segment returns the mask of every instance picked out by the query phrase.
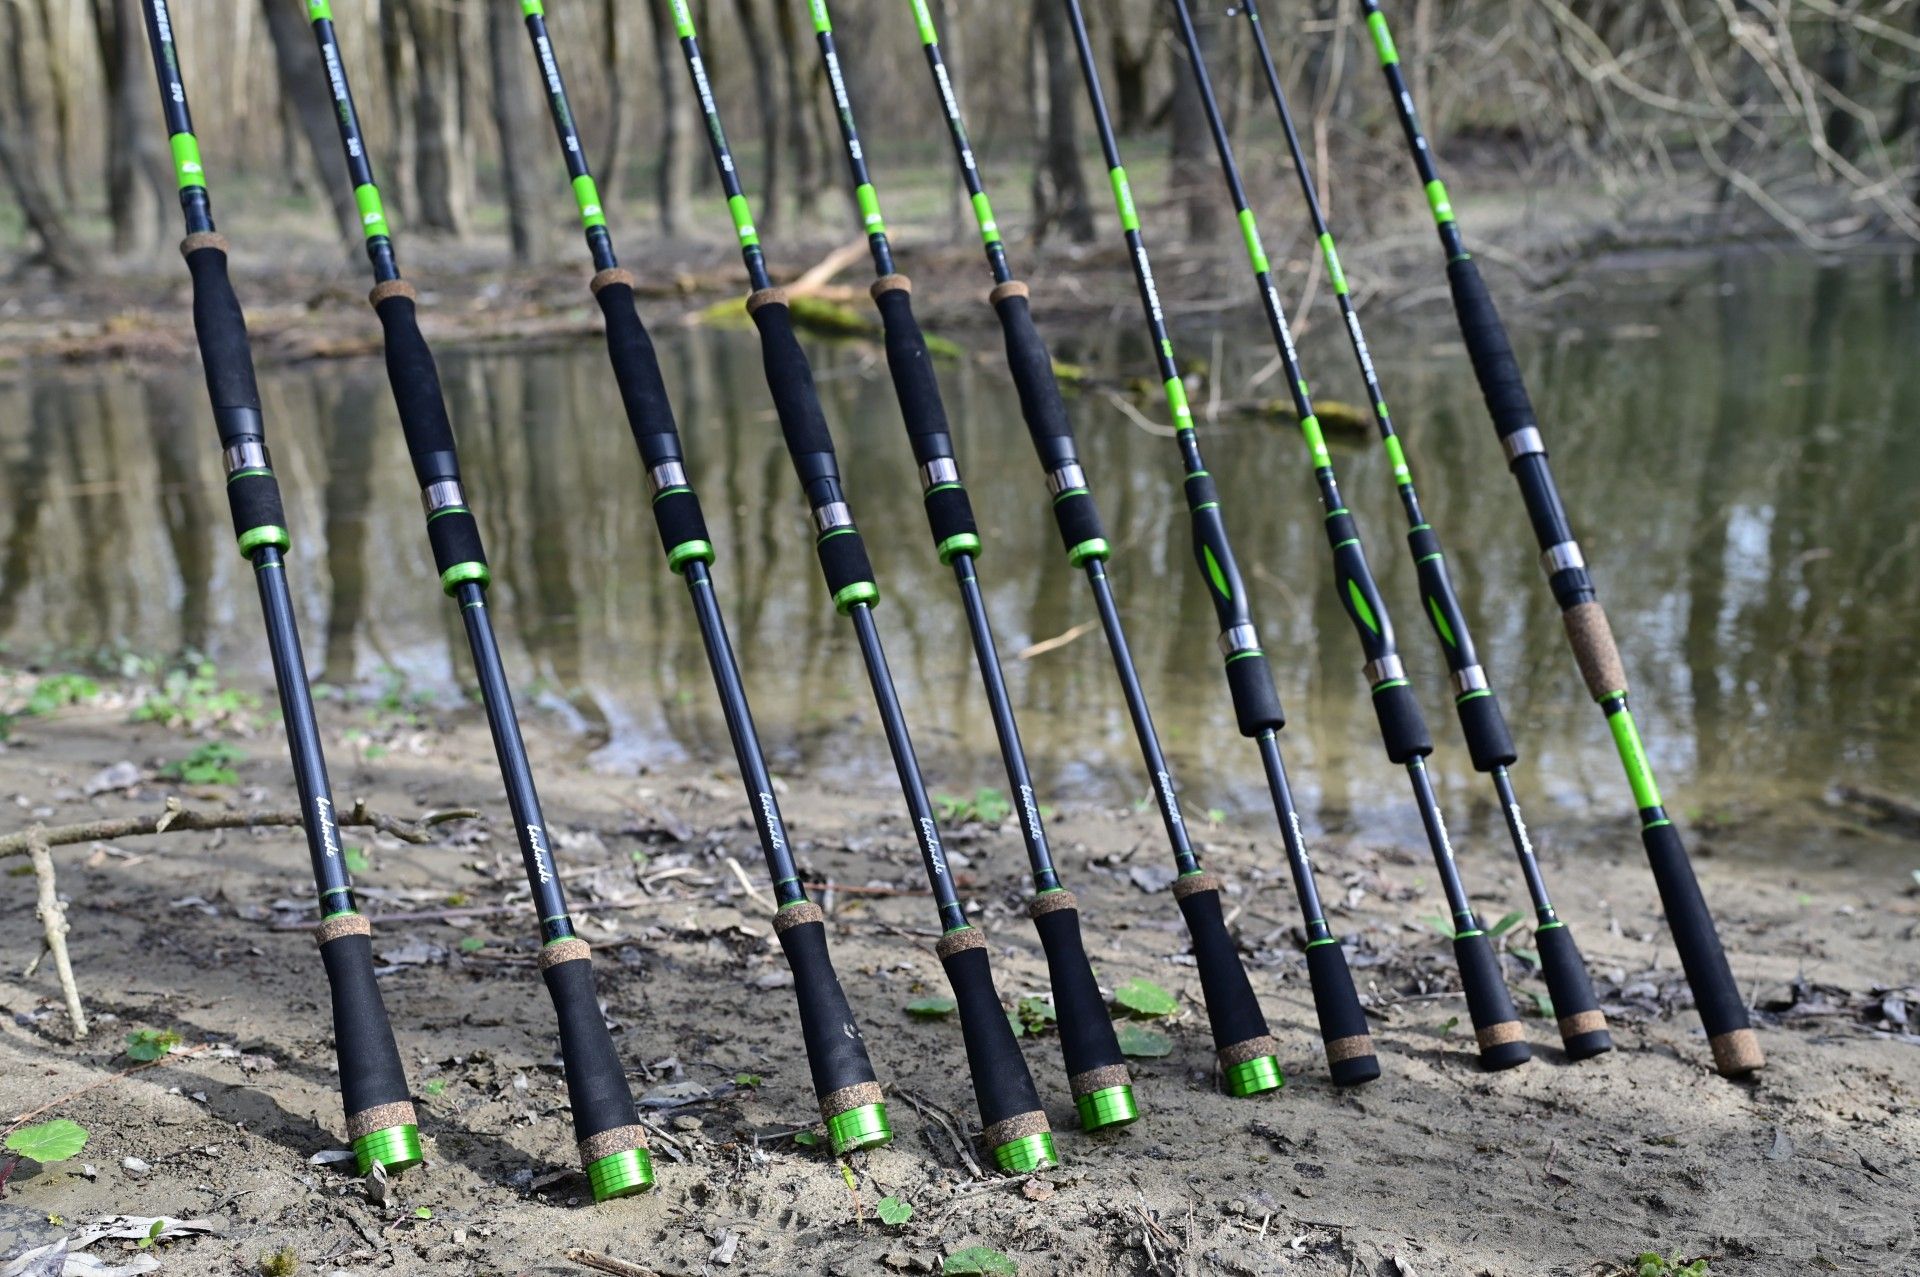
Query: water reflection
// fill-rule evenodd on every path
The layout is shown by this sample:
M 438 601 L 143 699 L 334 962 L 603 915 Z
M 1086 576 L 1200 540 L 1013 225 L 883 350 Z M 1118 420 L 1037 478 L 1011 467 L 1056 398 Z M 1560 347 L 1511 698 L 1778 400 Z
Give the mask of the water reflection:
M 1592 306 L 1573 322 L 1517 332 L 1571 511 L 1610 604 L 1647 738 L 1677 810 L 1725 804 L 1782 787 L 1813 791 L 1836 780 L 1909 789 L 1915 767 L 1920 567 L 1913 499 L 1920 450 L 1895 413 L 1916 400 L 1916 311 L 1905 264 L 1889 257 L 1820 268 L 1745 257 L 1600 283 L 1640 306 Z M 638 464 L 597 339 L 563 349 L 444 357 L 443 375 L 496 573 L 495 608 L 515 679 L 593 738 L 600 762 L 630 766 L 725 753 L 725 736 L 680 583 L 664 571 Z M 234 554 L 197 368 L 27 372 L 0 382 L 0 642 L 14 658 L 193 648 L 264 686 L 269 676 L 244 563 Z M 659 344 L 719 553 L 718 580 L 775 769 L 882 777 L 886 758 L 848 632 L 828 608 L 750 334 L 667 331 Z M 351 361 L 266 370 L 262 384 L 295 539 L 294 578 L 313 670 L 326 683 L 380 687 L 390 679 L 451 697 L 468 677 L 457 620 L 437 589 L 419 525 L 417 498 L 378 363 Z M 1612 811 L 1624 803 L 1602 723 L 1580 693 L 1520 508 L 1448 325 L 1431 314 L 1414 323 L 1372 320 L 1389 394 L 1520 741 L 1523 798 Z M 1293 723 L 1289 751 L 1305 811 L 1317 823 L 1413 838 L 1413 813 L 1379 751 L 1298 443 L 1287 430 L 1233 419 L 1206 427 L 1206 442 Z M 1207 601 L 1192 569 L 1171 448 L 1091 390 L 1077 404 L 1084 449 L 1118 552 L 1112 570 L 1167 744 L 1195 808 L 1264 809 L 1257 762 L 1231 728 Z M 950 580 L 931 557 L 913 469 L 877 346 L 815 343 L 819 379 L 880 579 L 889 652 L 936 789 L 1001 783 Z M 982 332 L 977 358 L 945 366 L 943 378 L 988 548 L 979 568 L 1008 655 L 1092 618 L 1084 588 L 1064 563 L 996 345 Z M 1139 796 L 1138 765 L 1103 647 L 1093 634 L 1009 670 L 1038 775 L 1051 797 L 1116 802 Z M 1338 462 L 1430 714 L 1442 714 L 1443 673 L 1416 607 L 1389 470 L 1368 440 L 1336 441 Z M 1463 831 L 1494 827 L 1448 723 L 1434 771 Z M 1064 356 L 1103 370 L 1145 366 L 1122 321 L 1061 340 Z M 1226 398 L 1241 398 L 1269 355 L 1251 307 L 1218 363 Z M 1323 396 L 1354 399 L 1350 359 L 1324 317 L 1302 344 Z M 1208 348 L 1211 332 L 1183 333 L 1189 351 Z

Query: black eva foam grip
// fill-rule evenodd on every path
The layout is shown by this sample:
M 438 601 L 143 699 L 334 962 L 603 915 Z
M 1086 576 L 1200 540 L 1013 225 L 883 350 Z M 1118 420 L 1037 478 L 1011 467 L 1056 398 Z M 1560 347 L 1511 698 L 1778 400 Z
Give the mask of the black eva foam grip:
M 941 959 L 956 1000 L 971 1075 L 983 1127 L 988 1127 L 1007 1118 L 1042 1110 L 1041 1102 L 994 985 L 986 948 L 976 947 L 956 951 Z
M 942 544 L 956 536 L 977 534 L 977 525 L 968 494 L 964 487 L 954 484 L 940 486 L 925 493 L 923 499 L 931 531 L 936 545 Z
M 1408 684 L 1401 679 L 1373 690 L 1372 700 L 1388 757 L 1395 764 L 1404 764 L 1432 753 L 1432 741 L 1417 700 Z
M 1563 925 L 1535 930 L 1535 940 L 1555 1014 L 1563 1024 L 1570 1017 L 1600 1009 L 1582 956 L 1568 927 Z M 1582 1059 L 1608 1051 L 1613 1045 L 1609 1031 L 1603 1027 L 1582 1032 L 1562 1033 L 1563 1043 L 1570 1057 Z
M 1497 432 L 1502 439 L 1520 429 L 1535 425 L 1534 413 L 1508 334 L 1481 276 L 1476 261 L 1464 255 L 1449 262 L 1447 270 L 1459 325 L 1481 390 Z
M 1125 1064 L 1124 1058 L 1085 951 L 1078 909 L 1054 909 L 1033 919 L 1046 956 L 1065 1069 L 1070 1078 L 1093 1069 Z
M 348 935 L 335 938 L 319 948 L 329 983 L 341 1089 L 346 1114 L 351 1116 L 382 1105 L 405 1102 L 409 1099 L 406 1078 L 374 973 L 370 936 Z
M 693 541 L 712 542 L 697 495 L 691 488 L 666 489 L 652 501 L 652 512 L 665 549 L 669 551 L 680 545 Z
M 1010 370 L 1020 402 L 1023 417 L 1044 466 L 1051 468 L 1058 463 L 1060 442 L 1065 440 L 1067 456 L 1072 454 L 1073 427 L 1058 385 L 1050 354 L 1031 317 L 1029 302 L 1025 296 L 1012 295 L 1001 298 L 994 307 L 1002 325 Z
M 1225 667 L 1238 727 L 1243 736 L 1254 737 L 1266 730 L 1278 730 L 1285 725 L 1285 717 L 1269 665 L 1264 655 L 1256 653 L 1229 660 Z
M 821 1099 L 846 1088 L 873 1082 L 877 1079 L 852 1012 L 829 956 L 825 925 L 819 921 L 789 927 L 778 934 L 795 982 L 795 991 L 807 1057 L 816 1096 Z
M 785 441 L 804 485 L 818 475 L 802 464 L 803 458 L 821 453 L 831 457 L 835 447 L 819 400 L 810 364 L 796 337 L 788 307 L 784 302 L 767 302 L 753 311 L 752 319 L 760 333 L 764 369 Z
M 648 443 L 657 436 L 677 434 L 674 415 L 651 339 L 639 315 L 630 285 L 616 280 L 600 288 L 595 297 L 603 313 L 606 344 L 631 431 L 651 465 L 655 459 L 648 455 Z
M 581 1142 L 601 1132 L 639 1124 L 630 1090 L 599 1005 L 591 960 L 579 959 L 549 965 L 542 974 L 550 992 L 558 1017 L 562 1056 L 576 1139 Z
M 1095 502 L 1090 492 L 1082 489 L 1059 496 L 1053 503 L 1053 513 L 1062 536 L 1064 547 L 1069 550 L 1089 541 L 1105 539 L 1104 528 Z
M 950 455 L 949 426 L 931 357 L 911 305 L 911 296 L 906 288 L 891 288 L 879 293 L 875 300 L 881 315 L 888 364 L 907 432 L 914 445 L 916 461 L 922 464 L 937 457 Z
M 1489 690 L 1484 694 L 1456 701 L 1456 708 L 1474 768 L 1481 772 L 1490 772 L 1500 767 L 1509 766 L 1517 760 L 1517 752 L 1496 695 Z
M 486 563 L 483 546 L 477 522 L 467 510 L 450 510 L 434 517 L 427 523 L 427 533 L 437 569 L 442 575 L 458 563 Z
M 1718 934 L 1677 830 L 1668 822 L 1643 829 L 1642 838 L 1673 938 L 1696 1002 L 1696 1008 L 1710 1038 L 1750 1027 L 1749 1017 L 1721 945 Z
M 1216 1051 L 1269 1033 L 1269 1029 L 1235 943 L 1224 922 L 1220 891 L 1206 890 L 1185 895 L 1177 901 L 1188 928 Z
M 1319 1026 L 1324 1044 L 1370 1035 L 1370 1028 L 1356 991 L 1342 946 L 1338 943 L 1315 944 L 1306 949 L 1306 958 Z M 1330 1063 L 1330 1078 L 1338 1085 L 1355 1085 L 1379 1077 L 1380 1067 L 1377 1056 L 1370 1052 L 1363 1055 L 1353 1055 Z
M 418 481 L 423 487 L 437 479 L 458 479 L 454 437 L 434 359 L 418 325 L 415 304 L 410 297 L 397 294 L 384 297 L 375 308 L 383 326 L 385 355 L 390 384 Z
M 279 486 L 273 474 L 254 474 L 240 476 L 228 482 L 226 488 L 236 536 L 255 528 L 271 526 L 284 528 L 286 523 Z
M 873 583 L 874 575 L 862 536 L 856 529 L 823 538 L 817 542 L 817 552 L 830 595 L 838 596 L 843 589 L 858 583 Z
M 208 244 L 185 256 L 193 283 L 193 321 L 209 394 L 224 445 L 251 433 L 243 425 L 250 417 L 255 431 L 260 403 L 244 315 L 231 283 L 226 252 Z M 239 423 L 225 410 L 244 409 Z
M 1501 972 L 1498 958 L 1484 933 L 1457 936 L 1453 944 L 1472 1023 L 1476 1032 L 1500 1025 L 1517 1025 L 1518 1017 Z M 1523 1063 L 1530 1058 L 1530 1049 L 1524 1039 L 1480 1046 L 1480 1062 L 1489 1069 L 1503 1069 Z

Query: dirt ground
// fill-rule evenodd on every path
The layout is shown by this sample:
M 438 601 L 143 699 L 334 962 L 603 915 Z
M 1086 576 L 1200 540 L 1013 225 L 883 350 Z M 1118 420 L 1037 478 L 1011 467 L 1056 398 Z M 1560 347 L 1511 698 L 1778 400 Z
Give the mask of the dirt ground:
M 1151 813 L 1062 808 L 1052 822 L 1103 986 L 1147 977 L 1181 996 L 1169 1055 L 1132 1061 L 1145 1119 L 1112 1136 L 1080 1135 L 1051 1033 L 1025 1040 L 1066 1165 L 1024 1180 L 979 1177 L 949 1132 L 976 1130 L 956 1023 L 909 1018 L 906 1002 L 944 989 L 907 824 L 880 779 L 856 794 L 793 773 L 782 796 L 804 865 L 828 905 L 833 951 L 887 1091 L 897 1142 L 843 1164 L 791 1137 L 817 1121 L 769 912 L 732 870 L 765 879 L 727 758 L 635 777 L 594 773 L 587 745 L 535 713 L 529 727 L 547 813 L 633 1087 L 655 1134 L 658 1191 L 596 1208 L 576 1168 L 549 1004 L 531 963 L 535 941 L 482 721 L 472 712 L 388 724 L 332 752 L 337 797 L 403 816 L 472 804 L 487 818 L 450 824 L 425 848 L 348 831 L 372 860 L 360 877 L 430 1160 L 373 1202 L 364 1183 L 314 1157 L 344 1144 L 321 972 L 304 925 L 311 891 L 302 844 L 291 831 L 152 837 L 57 852 L 92 1037 L 74 1043 L 49 964 L 22 977 L 41 940 L 24 860 L 7 861 L 0 901 L 0 1128 L 42 1105 L 89 1128 L 92 1142 L 72 1162 L 20 1166 L 0 1203 L 0 1260 L 114 1213 L 211 1221 L 215 1234 L 93 1244 L 85 1253 L 112 1265 L 157 1257 L 166 1273 L 252 1273 L 286 1247 L 302 1273 L 587 1273 L 568 1252 L 595 1251 L 657 1274 L 930 1272 L 964 1247 L 993 1246 L 1029 1274 L 1576 1275 L 1615 1272 L 1643 1250 L 1709 1260 L 1712 1274 L 1920 1272 L 1920 973 L 1920 828 L 1897 808 L 1791 803 L 1692 832 L 1701 874 L 1739 977 L 1752 994 L 1770 1067 L 1749 1084 L 1714 1076 L 1629 823 L 1610 817 L 1544 834 L 1543 857 L 1595 973 L 1620 1049 L 1576 1066 L 1563 1058 L 1549 1020 L 1528 1018 L 1535 1062 L 1496 1076 L 1477 1071 L 1445 947 L 1420 919 L 1436 911 L 1423 849 L 1324 839 L 1316 853 L 1372 1017 L 1386 1073 L 1361 1091 L 1337 1092 L 1326 1080 L 1276 839 L 1264 827 L 1206 829 L 1202 852 L 1234 884 L 1234 923 L 1284 1054 L 1285 1091 L 1250 1101 L 1221 1095 L 1178 912 L 1153 876 L 1167 857 Z M 135 724 L 109 698 L 21 723 L 0 756 L 5 829 L 155 811 L 170 792 L 197 808 L 289 806 L 290 789 L 277 730 L 251 741 L 238 784 L 195 790 L 154 776 L 197 742 Z M 954 857 L 1009 997 L 1045 992 L 1045 966 L 1022 907 L 1022 859 L 1013 829 L 954 828 Z M 1478 903 L 1492 919 L 1524 899 L 1491 847 L 1463 849 L 1469 881 L 1500 887 Z M 127 1075 L 126 1034 L 141 1028 L 177 1031 L 183 1044 L 157 1065 Z M 332 743 L 367 712 L 331 703 L 322 713 Z M 1523 1008 L 1542 984 L 1512 955 L 1507 968 Z M 886 1195 L 914 1206 L 903 1226 L 875 1218 Z M 88 782 L 122 759 L 134 765 L 93 796 Z

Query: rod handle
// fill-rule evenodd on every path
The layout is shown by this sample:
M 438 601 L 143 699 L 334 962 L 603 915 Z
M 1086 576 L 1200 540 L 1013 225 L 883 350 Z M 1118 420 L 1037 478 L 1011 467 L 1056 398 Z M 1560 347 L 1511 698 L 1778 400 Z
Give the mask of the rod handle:
M 404 1071 L 374 972 L 370 924 L 361 913 L 343 913 L 320 921 L 314 933 L 329 984 L 340 1085 L 350 1138 L 358 1148 L 390 1149 L 391 1145 L 370 1137 L 397 1130 L 413 1131 L 418 1126 Z M 375 1158 L 393 1170 L 418 1160 L 380 1156 Z M 409 1142 L 417 1141 L 417 1134 L 409 1134 Z
M 1496 694 L 1489 687 L 1456 696 L 1456 710 L 1474 767 L 1477 771 L 1488 773 L 1516 762 L 1517 754 L 1512 737 Z
M 1613 1043 L 1606 1018 L 1593 991 L 1587 968 L 1569 927 L 1560 922 L 1536 929 L 1534 938 L 1565 1050 L 1571 1059 L 1582 1060 L 1612 1050 Z
M 911 304 L 911 283 L 905 275 L 895 274 L 882 277 L 870 290 L 881 317 L 888 364 L 905 427 L 923 478 L 923 499 L 933 538 L 944 563 L 958 553 L 979 554 L 980 540 L 970 498 L 953 462 L 954 452 L 949 425 L 932 359 Z
M 1717 1070 L 1725 1076 L 1739 1076 L 1763 1068 L 1765 1061 L 1712 918 L 1677 829 L 1665 820 L 1643 829 L 1642 838 L 1670 928 L 1712 1050 Z
M 1008 1169 L 1001 1151 L 1033 1146 L 1045 1137 L 1050 1151 L 1051 1128 L 995 987 L 984 936 L 970 925 L 948 932 L 939 940 L 936 950 L 955 996 L 975 1095 L 983 1127 L 982 1143 L 1003 1169 Z
M 797 339 L 785 291 L 777 287 L 756 292 L 746 301 L 750 315 L 759 332 L 766 378 L 789 454 L 805 488 L 824 474 L 837 478 L 834 444 L 819 399 L 811 366 Z
M 1098 509 L 1081 473 L 1076 483 L 1067 468 L 1078 465 L 1074 432 L 1048 349 L 1032 319 L 1027 284 L 1011 280 L 993 289 L 990 301 L 1002 326 L 1010 371 L 1029 433 L 1042 467 L 1054 482 L 1053 513 L 1071 564 L 1078 568 L 1088 561 L 1108 559 L 1110 550 Z
M 1342 947 L 1336 939 L 1310 943 L 1305 952 L 1316 1011 L 1332 1081 L 1338 1085 L 1355 1085 L 1377 1078 L 1381 1071 L 1364 1011 L 1359 1001 Z
M 1027 906 L 1046 955 L 1063 1059 L 1071 1092 L 1077 1102 L 1116 1087 L 1131 1087 L 1131 1077 L 1085 950 L 1076 897 L 1062 888 L 1038 894 Z
M 822 1117 L 832 1130 L 840 1115 L 882 1103 L 881 1091 L 861 1033 L 830 958 L 823 912 L 811 901 L 800 901 L 780 909 L 773 923 L 794 978 L 799 1017 L 814 1090 Z
M 1497 433 L 1503 439 L 1517 431 L 1536 426 L 1535 414 L 1505 327 L 1473 257 L 1464 254 L 1448 261 L 1447 271 L 1459 326 L 1478 382 Z
M 1528 1061 L 1532 1055 L 1504 980 L 1497 956 L 1483 931 L 1476 929 L 1455 937 L 1453 944 L 1479 1052 L 1481 1066 L 1492 1071 L 1510 1068 Z
M 1222 912 L 1222 881 L 1210 873 L 1196 872 L 1178 877 L 1171 888 L 1187 925 L 1216 1052 L 1224 1074 L 1231 1076 L 1234 1070 L 1257 1059 L 1277 1056 L 1277 1047 Z
M 600 1008 L 589 947 L 585 942 L 570 938 L 548 943 L 540 952 L 539 965 L 556 1011 L 564 1071 L 580 1158 L 592 1177 L 594 1167 L 625 1155 L 645 1154 L 646 1141 L 623 1069 Z M 642 1183 L 635 1187 L 651 1186 L 650 1165 Z

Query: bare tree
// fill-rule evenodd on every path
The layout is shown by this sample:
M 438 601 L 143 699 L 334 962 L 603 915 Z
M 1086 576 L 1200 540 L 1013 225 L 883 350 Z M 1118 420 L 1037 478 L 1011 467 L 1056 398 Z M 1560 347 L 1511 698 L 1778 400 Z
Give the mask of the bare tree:
M 115 251 L 126 252 L 149 249 L 158 240 L 163 212 L 172 184 L 154 141 L 152 91 L 145 32 L 137 0 L 93 0 L 92 8 L 106 99 L 107 190 Z
M 534 189 L 544 170 L 535 167 L 541 160 L 538 131 L 543 126 L 536 88 L 529 75 L 526 36 L 516 7 L 495 3 L 488 8 L 487 33 L 493 86 L 488 96 L 500 145 L 503 189 L 512 255 L 517 262 L 532 260 L 538 240 L 540 194 Z
M 1042 237 L 1052 225 L 1061 225 L 1075 242 L 1090 242 L 1094 237 L 1094 224 L 1079 161 L 1077 106 L 1081 91 L 1080 76 L 1062 6 L 1055 0 L 1034 0 L 1032 40 L 1037 49 L 1036 96 L 1043 122 L 1040 151 L 1032 179 L 1036 237 Z
M 600 144 L 593 151 L 596 169 L 608 191 L 617 190 L 627 147 L 629 118 L 627 108 L 625 67 L 632 52 L 629 46 L 625 17 L 631 6 L 616 0 L 602 0 L 603 36 L 599 43 L 602 59 L 601 69 L 608 93 Z
M 356 247 L 361 239 L 359 220 L 338 141 L 325 72 L 300 10 L 279 0 L 262 0 L 269 37 L 273 48 L 281 95 L 296 117 L 308 151 L 318 173 L 322 196 L 328 201 L 345 242 Z
M 812 73 L 802 69 L 803 65 L 811 67 L 805 56 L 805 35 L 796 27 L 794 4 L 775 3 L 778 46 L 781 60 L 785 131 L 783 141 L 793 165 L 792 192 L 796 213 L 803 218 L 813 211 L 824 182 L 821 142 L 815 128 L 817 119 L 809 92 Z
M 1218 192 L 1214 148 L 1198 84 L 1187 51 L 1182 47 L 1174 61 L 1175 84 L 1171 113 L 1172 182 L 1175 194 L 1184 207 L 1189 238 L 1199 244 L 1211 244 L 1219 230 L 1223 203 Z M 1219 15 L 1195 5 L 1193 23 L 1202 56 L 1211 68 L 1214 64 L 1220 23 Z
M 414 189 L 414 217 L 422 228 L 461 236 L 468 228 L 471 192 L 470 134 L 462 128 L 463 76 L 463 7 L 426 0 L 387 0 L 408 37 L 412 54 L 412 82 L 409 106 L 415 124 Z
M 18 6 L 0 0 L 0 45 L 4 47 L 14 91 L 0 94 L 0 165 L 31 232 L 40 242 L 39 256 L 61 280 L 78 278 L 85 269 L 85 253 L 66 221 L 62 205 L 41 183 L 42 168 L 27 151 L 34 145 L 33 134 L 20 107 L 33 94 L 28 73 L 30 36 Z
M 777 225 L 780 206 L 780 160 L 783 141 L 777 87 L 770 76 L 771 64 L 755 0 L 734 0 L 734 6 L 747 47 L 749 65 L 754 72 L 752 78 L 755 100 L 759 115 L 762 158 L 758 195 L 759 220 L 769 228 Z
M 667 0 L 648 0 L 648 7 L 653 20 L 655 80 L 660 96 L 660 133 L 657 193 L 658 215 L 662 233 L 671 236 L 680 233 L 691 197 L 694 159 L 691 143 L 690 92 L 684 85 L 677 38 Z

